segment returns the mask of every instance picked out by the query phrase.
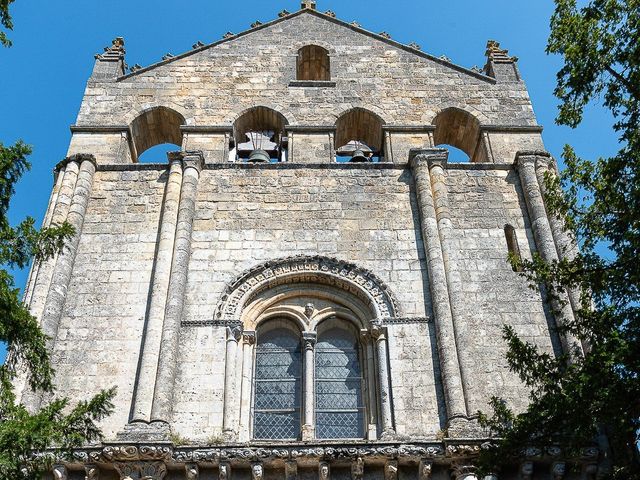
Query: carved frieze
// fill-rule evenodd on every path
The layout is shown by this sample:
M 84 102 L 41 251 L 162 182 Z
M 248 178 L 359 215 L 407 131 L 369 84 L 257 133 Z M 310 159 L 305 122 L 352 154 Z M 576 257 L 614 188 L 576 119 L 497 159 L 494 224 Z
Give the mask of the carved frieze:
M 272 288 L 280 284 L 299 281 L 309 283 L 325 284 L 346 290 L 365 301 L 373 301 L 377 310 L 376 315 L 381 318 L 395 317 L 398 312 L 397 302 L 389 289 L 382 280 L 367 270 L 350 263 L 334 258 L 318 256 L 295 256 L 277 260 L 273 260 L 259 265 L 243 273 L 227 286 L 221 298 L 213 319 L 239 319 L 244 304 L 254 296 L 267 288 Z

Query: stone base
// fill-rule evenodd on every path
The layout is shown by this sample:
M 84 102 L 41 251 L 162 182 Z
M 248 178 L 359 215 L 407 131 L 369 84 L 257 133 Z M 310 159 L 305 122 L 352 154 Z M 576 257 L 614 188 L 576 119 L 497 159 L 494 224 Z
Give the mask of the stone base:
M 118 441 L 127 442 L 171 442 L 171 430 L 168 423 L 159 421 L 149 423 L 143 422 L 133 422 L 126 425 L 123 431 L 119 432 L 116 436 Z
M 458 418 L 453 418 L 448 421 L 447 432 L 447 437 L 454 439 L 481 439 L 489 437 L 489 432 L 485 429 L 481 427 L 476 419 Z

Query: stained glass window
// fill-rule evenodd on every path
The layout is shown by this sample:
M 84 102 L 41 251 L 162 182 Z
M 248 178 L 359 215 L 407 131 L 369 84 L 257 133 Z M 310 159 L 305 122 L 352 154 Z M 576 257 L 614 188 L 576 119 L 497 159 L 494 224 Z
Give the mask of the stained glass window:
M 354 335 L 348 331 L 340 328 L 333 328 L 323 333 L 319 336 L 316 348 L 315 372 L 316 398 L 316 437 L 324 439 L 337 438 L 362 438 L 364 434 L 363 421 L 362 378 L 357 341 Z
M 256 353 L 254 413 L 254 439 L 298 439 L 300 428 L 301 382 L 301 353 L 299 336 L 291 330 L 280 328 L 262 334 L 258 333 Z

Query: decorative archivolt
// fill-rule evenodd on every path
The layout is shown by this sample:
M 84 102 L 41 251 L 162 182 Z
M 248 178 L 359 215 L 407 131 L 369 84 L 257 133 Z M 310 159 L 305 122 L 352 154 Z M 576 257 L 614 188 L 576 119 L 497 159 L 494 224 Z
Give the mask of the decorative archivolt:
M 255 296 L 266 290 L 280 286 L 301 283 L 308 284 L 327 285 L 344 291 L 357 297 L 370 307 L 374 319 L 396 317 L 399 313 L 397 301 L 385 283 L 371 272 L 354 264 L 334 258 L 318 256 L 295 256 L 266 262 L 249 269 L 227 285 L 215 312 L 214 320 L 240 320 L 244 308 Z

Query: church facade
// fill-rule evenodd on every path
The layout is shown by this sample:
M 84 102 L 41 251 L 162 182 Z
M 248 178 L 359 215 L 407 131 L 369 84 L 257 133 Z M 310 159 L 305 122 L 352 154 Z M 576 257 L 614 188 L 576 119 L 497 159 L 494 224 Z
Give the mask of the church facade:
M 45 225 L 70 221 L 77 233 L 61 255 L 33 267 L 24 297 L 49 336 L 59 393 L 74 399 L 86 399 L 105 387 L 118 386 L 115 413 L 103 422 L 104 442 L 78 451 L 74 459 L 58 460 L 51 474 L 57 479 L 233 479 L 475 479 L 477 455 L 490 438 L 477 424 L 477 411 L 487 411 L 491 396 L 504 397 L 516 410 L 526 407 L 528 392 L 506 365 L 502 326 L 511 325 L 522 338 L 555 355 L 565 351 L 573 339 L 556 334 L 554 310 L 571 317 L 571 303 L 553 305 L 510 267 L 507 254 L 555 260 L 570 244 L 560 225 L 545 212 L 542 177 L 556 167 L 545 148 L 516 60 L 496 42 L 488 42 L 485 68 L 468 69 L 352 23 L 344 22 L 307 1 L 297 13 L 281 12 L 276 19 L 208 45 L 195 44 L 192 50 L 144 68 L 126 66 L 124 40 L 119 37 L 97 57 L 72 134 L 68 157 L 58 165 Z M 530 450 L 492 478 L 552 479 L 587 478 L 594 472 L 597 451 L 570 460 L 554 448 Z M 145 151 L 166 142 L 176 146 L 163 163 L 139 162 Z M 468 162 L 451 162 L 444 144 L 464 151 Z M 34 408 L 47 400 L 24 390 L 23 401 Z

